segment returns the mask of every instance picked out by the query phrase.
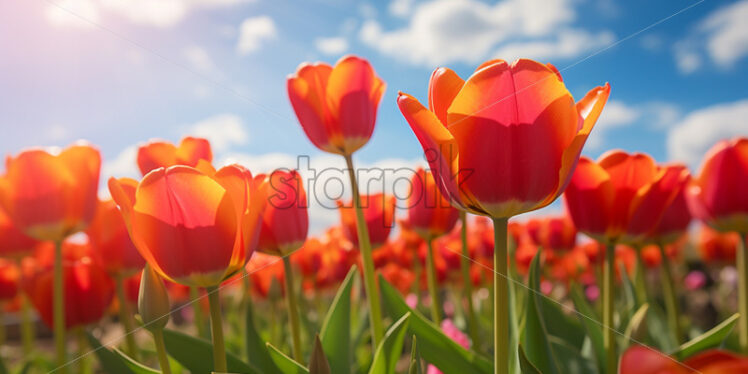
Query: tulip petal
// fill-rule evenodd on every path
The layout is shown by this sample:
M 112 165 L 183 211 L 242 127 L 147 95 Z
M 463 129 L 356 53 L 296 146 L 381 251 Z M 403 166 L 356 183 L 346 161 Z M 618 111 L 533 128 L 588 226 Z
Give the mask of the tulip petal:
M 435 114 L 442 124 L 447 125 L 447 111 L 452 102 L 457 94 L 463 86 L 465 82 L 453 71 L 447 68 L 438 68 L 432 74 L 429 85 L 429 109 Z
M 687 374 L 693 371 L 688 370 L 673 358 L 661 352 L 656 351 L 654 348 L 645 347 L 640 345 L 634 345 L 627 350 L 623 355 L 619 367 L 619 374 Z
M 599 240 L 603 240 L 610 222 L 612 213 L 611 208 L 614 202 L 615 196 L 613 185 L 607 172 L 596 163 L 585 157 L 579 159 L 578 164 L 565 193 L 565 201 L 568 211 L 579 230 Z
M 213 158 L 210 144 L 207 139 L 191 137 L 186 137 L 181 140 L 179 147 L 176 150 L 176 157 L 178 164 L 190 166 L 196 166 L 200 160 L 208 161 L 206 162 L 211 163 Z
M 166 167 L 177 164 L 177 159 L 176 155 L 177 149 L 175 145 L 165 141 L 153 141 L 138 147 L 137 159 L 137 163 L 142 175 L 146 175 L 152 170 L 162 167 Z
M 303 64 L 297 69 L 296 73 L 287 79 L 287 89 L 292 106 L 305 133 L 316 147 L 332 152 L 337 152 L 342 144 L 331 144 L 331 138 L 341 138 L 338 128 L 329 123 L 325 92 L 332 69 L 328 64 L 319 63 L 317 64 Z
M 639 190 L 634 198 L 631 202 L 628 213 L 629 219 L 628 218 L 627 236 L 631 237 L 627 240 L 638 240 L 642 239 L 656 228 L 665 212 L 666 208 L 670 205 L 675 198 L 679 190 L 679 186 L 683 184 L 688 177 L 688 173 L 686 167 L 681 165 L 673 165 L 661 169 L 658 173 L 658 175 L 652 183 Z
M 63 150 L 58 157 L 60 162 L 70 171 L 73 179 L 66 189 L 66 196 L 63 197 L 67 205 L 66 212 L 70 234 L 84 229 L 93 218 L 98 201 L 97 196 L 101 163 L 101 156 L 98 150 L 87 144 L 81 143 L 69 147 Z

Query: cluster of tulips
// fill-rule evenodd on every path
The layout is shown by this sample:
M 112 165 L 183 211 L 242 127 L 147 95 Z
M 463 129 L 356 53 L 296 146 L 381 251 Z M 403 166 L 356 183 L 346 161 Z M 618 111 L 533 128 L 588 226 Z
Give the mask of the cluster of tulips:
M 242 165 L 214 166 L 209 141 L 186 136 L 178 145 L 154 140 L 139 147 L 136 161 L 143 179 L 112 178 L 106 182 L 112 199 L 98 199 L 101 155 L 93 145 L 77 143 L 57 152 L 31 148 L 8 158 L 0 184 L 0 291 L 4 310 L 20 314 L 21 358 L 10 357 L 23 371 L 91 372 L 90 353 L 98 358 L 96 367 L 106 373 L 396 373 L 748 373 L 748 311 L 748 261 L 745 244 L 748 227 L 748 138 L 721 141 L 708 152 L 698 176 L 679 164 L 659 164 L 646 154 L 611 151 L 594 161 L 580 154 L 609 97 L 610 85 L 596 87 L 575 103 L 556 67 L 529 60 L 485 62 L 465 81 L 447 67 L 434 70 L 428 85 L 428 106 L 406 93 L 398 93 L 397 105 L 418 139 L 430 168 L 413 172 L 405 212 L 396 218 L 396 197 L 360 191 L 352 155 L 371 138 L 385 85 L 365 59 L 348 55 L 334 64 L 303 64 L 287 80 L 288 97 L 304 131 L 315 147 L 346 159 L 352 200 L 339 202 L 340 224 L 310 238 L 306 191 L 298 171 L 284 169 L 254 175 Z M 35 340 L 32 308 L 54 335 L 56 358 L 52 362 Z M 563 194 L 563 213 L 515 221 L 512 217 L 550 205 Z M 78 354 L 68 352 L 68 335 L 78 335 Z M 694 221 L 702 221 L 699 239 L 694 241 L 691 228 Z

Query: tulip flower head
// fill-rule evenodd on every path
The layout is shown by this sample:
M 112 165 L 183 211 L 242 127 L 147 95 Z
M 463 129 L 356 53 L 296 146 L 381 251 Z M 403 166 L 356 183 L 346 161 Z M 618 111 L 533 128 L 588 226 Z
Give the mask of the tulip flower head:
M 714 349 L 701 352 L 687 359 L 681 363 L 671 356 L 652 348 L 639 345 L 633 345 L 624 352 L 621 360 L 619 374 L 626 374 L 727 374 L 748 372 L 748 357 L 740 356 L 724 350 Z
M 367 143 L 372 134 L 375 125 L 378 105 L 383 95 L 386 85 L 375 73 L 367 60 L 351 55 L 341 58 L 333 67 L 324 63 L 311 64 L 307 63 L 301 64 L 293 75 L 287 78 L 287 89 L 292 106 L 303 129 L 310 141 L 318 148 L 326 152 L 344 155 L 350 155 Z
M 150 266 L 146 266 L 142 273 L 138 297 L 138 309 L 145 328 L 152 331 L 155 329 L 163 329 L 167 324 L 169 317 L 170 307 L 169 296 L 163 280 Z
M 442 195 L 437 186 L 433 174 L 420 167 L 416 172 L 411 180 L 412 189 L 408 199 L 408 218 L 410 227 L 426 240 L 430 240 L 448 233 L 455 225 L 459 217 L 459 211 L 450 205 L 449 201 Z
M 93 256 L 105 269 L 111 276 L 125 278 L 131 276 L 143 268 L 145 261 L 133 244 L 122 216 L 115 202 L 111 200 L 99 202 L 94 218 L 86 232 L 93 248 Z
M 607 100 L 610 89 L 608 85 L 595 88 L 576 104 L 555 67 L 524 59 L 511 63 L 501 60 L 493 60 L 483 63 L 465 82 L 450 69 L 440 68 L 433 72 L 429 86 L 428 109 L 410 95 L 400 93 L 397 104 L 419 140 L 442 193 L 456 206 L 473 213 L 498 218 L 505 218 L 544 207 L 556 199 L 563 191 L 573 171 L 584 144 Z
M 688 176 L 687 170 L 681 166 L 658 167 L 650 156 L 639 153 L 629 154 L 622 151 L 609 151 L 596 162 L 584 157 L 580 159 L 575 172 L 566 190 L 565 199 L 568 211 L 578 229 L 588 235 L 604 243 L 614 243 L 622 240 L 626 242 L 637 242 L 647 237 L 658 225 L 666 209 L 676 196 L 678 190 L 676 186 L 681 185 Z
M 277 170 L 269 175 L 259 175 L 255 179 L 267 181 L 269 187 L 267 204 L 262 219 L 262 225 L 259 237 L 258 250 L 265 253 L 280 256 L 285 256 L 300 248 L 304 243 L 307 237 L 309 222 L 306 197 L 301 177 L 296 171 L 285 171 Z
M 137 155 L 137 164 L 143 176 L 152 170 L 163 167 L 164 168 L 177 165 L 182 165 L 196 167 L 200 161 L 204 161 L 208 163 L 212 163 L 212 153 L 210 144 L 207 139 L 191 137 L 184 137 L 178 146 L 168 142 L 159 140 L 151 141 L 139 147 Z
M 0 258 L 0 302 L 11 300 L 16 297 L 19 288 L 20 274 L 20 270 L 18 266 L 15 262 L 6 259 Z
M 376 248 L 385 243 L 394 224 L 394 217 L 396 200 L 394 196 L 387 196 L 381 193 L 361 196 L 362 206 L 366 223 L 368 230 L 372 247 Z M 338 204 L 344 236 L 356 247 L 358 247 L 358 237 L 356 229 L 356 215 L 351 201 L 346 204 L 338 200 Z
M 27 235 L 40 240 L 62 241 L 65 237 L 85 229 L 93 217 L 96 206 L 101 157 L 98 150 L 84 143 L 77 143 L 55 154 L 41 149 L 26 150 L 14 157 L 8 157 L 6 161 L 6 173 L 0 177 L 0 205 L 18 228 Z
M 675 242 L 685 234 L 692 219 L 692 216 L 687 203 L 687 192 L 691 177 L 684 177 L 681 183 L 677 183 L 673 187 L 677 189 L 676 195 L 665 211 L 659 222 L 650 234 L 650 241 L 662 244 L 667 244 Z
M 265 183 L 255 183 L 249 171 L 238 165 L 227 166 L 217 171 L 212 171 L 210 167 L 203 165 L 201 169 L 183 166 L 156 169 L 148 173 L 141 182 L 126 178 L 109 180 L 109 189 L 114 200 L 120 208 L 133 242 L 142 256 L 164 278 L 187 285 L 206 287 L 216 286 L 240 270 L 255 248 L 262 214 L 266 200 L 264 196 Z
M 0 206 L 0 256 L 18 258 L 23 257 L 32 252 L 35 247 L 39 242 L 25 234 L 19 229 Z
M 715 145 L 707 154 L 699 175 L 695 178 L 687 196 L 689 205 L 694 216 L 720 231 L 733 231 L 748 234 L 748 195 L 746 191 L 748 184 L 748 138 L 742 137 L 727 141 L 722 141 Z

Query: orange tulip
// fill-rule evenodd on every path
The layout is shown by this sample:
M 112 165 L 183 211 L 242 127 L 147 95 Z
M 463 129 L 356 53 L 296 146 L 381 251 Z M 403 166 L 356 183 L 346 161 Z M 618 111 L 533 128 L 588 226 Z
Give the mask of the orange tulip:
M 0 258 L 0 302 L 14 299 L 18 293 L 20 277 L 20 270 L 18 266 L 15 262 Z
M 715 349 L 702 352 L 682 362 L 678 362 L 675 358 L 651 348 L 638 345 L 634 345 L 625 352 L 621 360 L 619 374 L 693 374 L 697 373 L 706 374 L 735 374 L 748 372 L 748 357 L 740 356 L 723 350 Z
M 705 225 L 701 227 L 698 246 L 702 260 L 707 263 L 726 264 L 734 264 L 735 262 L 738 244 L 740 240 L 739 234 L 733 232 L 721 233 Z
M 366 195 L 361 197 L 364 215 L 369 234 L 372 247 L 376 248 L 385 243 L 394 224 L 394 216 L 396 200 L 394 196 L 388 196 L 381 194 Z M 352 203 L 344 204 L 339 200 L 338 203 L 344 235 L 354 246 L 358 247 L 358 239 L 356 225 L 356 215 Z
M 287 78 L 287 90 L 293 108 L 307 136 L 316 147 L 326 152 L 344 155 L 350 155 L 367 143 L 372 134 L 375 125 L 378 105 L 383 95 L 386 85 L 376 74 L 367 60 L 351 55 L 341 58 L 333 67 L 324 63 L 309 64 L 305 62 L 299 66 L 294 74 Z
M 91 146 L 83 143 L 77 143 L 54 155 L 44 150 L 36 149 L 24 151 L 15 157 L 9 157 L 6 161 L 6 174 L 0 177 L 0 204 L 18 228 L 28 235 L 40 240 L 62 241 L 65 237 L 85 229 L 92 218 L 95 211 L 101 159 L 99 151 Z
M 262 253 L 256 253 L 246 265 L 246 270 L 252 280 L 253 289 L 261 298 L 267 298 L 270 293 L 272 283 L 275 282 L 281 287 L 279 291 L 283 292 L 284 284 L 284 267 L 281 259 Z
M 109 189 L 114 200 L 120 208 L 134 244 L 146 261 L 164 278 L 188 285 L 204 287 L 216 286 L 240 270 L 254 250 L 265 200 L 265 187 L 253 182 L 250 172 L 239 165 L 231 165 L 214 172 L 205 167 L 203 171 L 188 166 L 177 166 L 156 169 L 146 175 L 141 182 L 126 178 L 109 180 Z
M 91 242 L 93 249 L 93 258 L 98 261 L 111 276 L 124 278 L 129 277 L 141 270 L 145 266 L 145 261 L 133 244 L 128 233 L 127 227 L 115 202 L 111 200 L 99 202 L 94 218 L 86 232 Z
M 411 183 L 412 189 L 407 201 L 408 211 L 408 217 L 411 228 L 426 240 L 431 240 L 448 232 L 454 227 L 459 217 L 459 211 L 451 206 L 448 201 L 439 191 L 432 173 L 421 168 L 419 168 L 411 179 Z
M 91 250 L 89 243 L 80 244 L 69 242 L 65 242 L 62 247 L 63 255 L 63 283 L 65 298 L 65 329 L 70 329 L 77 326 L 84 326 L 98 321 L 106 314 L 113 299 L 114 293 L 114 283 L 101 266 L 91 260 L 90 256 Z M 42 319 L 48 326 L 53 327 L 54 323 L 53 314 L 53 282 L 52 263 L 51 259 L 53 246 L 43 246 L 37 250 L 35 266 L 33 272 L 24 283 L 25 291 Z
M 306 196 L 300 175 L 295 171 L 288 172 L 277 170 L 268 176 L 264 175 L 256 176 L 258 180 L 267 181 L 270 188 L 267 205 L 262 218 L 262 225 L 259 237 L 258 250 L 265 253 L 280 256 L 285 256 L 300 248 L 305 242 L 308 231 L 309 221 Z
M 641 240 L 655 230 L 666 209 L 677 195 L 677 187 L 689 176 L 683 166 L 658 167 L 650 156 L 639 153 L 629 154 L 622 151 L 609 151 L 596 162 L 585 157 L 581 158 L 565 194 L 566 205 L 575 225 L 579 230 L 601 242 L 614 243 L 619 241 L 634 242 Z
M 202 138 L 188 137 L 184 137 L 181 141 L 178 147 L 171 143 L 165 141 L 155 140 L 143 145 L 138 148 L 137 163 L 142 175 L 145 175 L 152 170 L 162 167 L 168 167 L 178 165 L 182 165 L 196 167 L 201 160 L 205 161 L 208 163 L 212 162 L 212 153 L 209 141 Z
M 540 245 L 545 249 L 549 249 L 567 251 L 573 249 L 576 243 L 577 230 L 574 223 L 568 215 L 563 215 L 559 216 L 545 217 L 538 219 L 530 220 L 527 224 L 529 233 L 536 245 Z
M 748 196 L 745 192 L 748 185 L 748 138 L 742 137 L 727 141 L 718 142 L 707 154 L 704 163 L 688 194 L 689 205 L 694 215 L 711 226 L 721 231 L 734 231 L 748 234 Z
M 0 256 L 5 257 L 21 258 L 31 252 L 38 243 L 38 241 L 28 236 L 19 230 L 7 214 L 0 207 Z
M 659 223 L 651 233 L 651 241 L 657 242 L 663 244 L 668 244 L 678 240 L 686 231 L 692 219 L 692 216 L 689 210 L 686 197 L 686 193 L 690 177 L 686 177 L 680 184 L 676 184 L 675 187 L 678 190 L 675 197 L 671 203 L 666 209 Z
M 494 217 L 509 217 L 546 206 L 561 194 L 572 173 L 583 146 L 607 100 L 610 89 L 608 85 L 593 89 L 579 102 L 575 104 L 555 67 L 523 58 L 510 64 L 502 60 L 494 60 L 483 63 L 465 82 L 448 68 L 438 68 L 431 76 L 427 109 L 412 96 L 401 93 L 397 99 L 400 109 L 421 143 L 432 170 L 444 195 L 455 205 L 474 213 Z

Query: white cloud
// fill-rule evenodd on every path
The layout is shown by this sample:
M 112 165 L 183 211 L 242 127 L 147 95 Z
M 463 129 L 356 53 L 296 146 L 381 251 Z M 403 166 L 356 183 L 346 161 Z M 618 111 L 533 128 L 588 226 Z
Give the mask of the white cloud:
M 332 37 L 328 38 L 319 38 L 315 39 L 314 43 L 316 48 L 321 52 L 327 55 L 339 55 L 345 52 L 348 48 L 348 41 L 343 37 Z
M 204 9 L 212 9 L 237 5 L 252 0 L 161 0 L 157 1 L 149 0 L 64 0 L 57 5 L 49 5 L 47 15 L 50 22 L 57 25 L 72 26 L 79 26 L 89 23 L 79 19 L 76 21 L 72 18 L 78 18 L 59 8 L 63 8 L 92 22 L 98 22 L 101 13 L 113 14 L 124 18 L 133 23 L 157 27 L 170 27 L 179 23 L 195 10 Z
M 239 38 L 236 49 L 240 54 L 245 55 L 256 51 L 260 49 L 264 43 L 277 37 L 277 30 L 273 19 L 268 16 L 259 16 L 245 19 L 242 23 L 239 30 Z
M 183 56 L 187 61 L 190 67 L 200 72 L 205 73 L 212 73 L 216 71 L 216 67 L 214 61 L 205 49 L 196 45 L 192 45 L 187 47 L 183 51 Z
M 455 62 L 476 63 L 502 48 L 509 47 L 505 52 L 529 52 L 542 57 L 571 58 L 589 49 L 583 42 L 591 42 L 597 45 L 612 41 L 612 34 L 604 32 L 596 36 L 580 30 L 574 30 L 569 27 L 575 16 L 572 0 L 504 0 L 491 5 L 478 0 L 435 0 L 416 5 L 408 24 L 404 28 L 386 31 L 380 23 L 372 19 L 365 22 L 358 35 L 364 43 L 384 54 L 415 64 L 432 66 Z M 555 36 L 559 29 L 565 30 L 563 35 Z M 524 48 L 519 42 L 530 43 Z M 397 10 L 400 5 L 393 5 Z
M 578 30 L 569 29 L 558 32 L 552 39 L 532 42 L 526 42 L 510 43 L 503 46 L 495 53 L 495 57 L 510 61 L 520 58 L 528 58 L 537 60 L 562 59 L 574 57 L 580 55 L 585 52 L 596 50 L 611 44 L 615 39 L 614 34 L 610 32 L 590 33 L 583 30 Z
M 411 12 L 415 1 L 413 0 L 392 0 L 388 7 L 388 11 L 392 14 L 399 17 L 404 17 L 408 16 Z
M 698 25 L 694 33 L 685 39 L 674 45 L 674 54 L 677 66 L 680 71 L 687 74 L 693 72 L 702 66 L 703 56 L 708 56 L 711 61 L 722 68 L 732 67 L 736 62 L 748 55 L 748 10 L 748 0 L 742 0 L 720 8 L 706 16 Z
M 710 148 L 719 140 L 736 136 L 748 134 L 748 98 L 740 101 L 715 105 L 691 112 L 669 131 L 667 139 L 667 146 L 669 157 L 674 160 L 683 161 L 695 169 L 706 151 Z
M 244 127 L 241 118 L 232 114 L 221 114 L 200 121 L 189 126 L 187 132 L 191 135 L 208 139 L 215 153 L 225 152 L 235 145 L 244 145 L 249 141 L 249 136 Z
M 681 116 L 680 110 L 672 104 L 664 102 L 650 102 L 633 105 L 619 101 L 613 100 L 607 103 L 586 145 L 587 149 L 597 150 L 602 149 L 605 144 L 606 136 L 610 130 L 639 123 L 653 129 L 662 129 L 673 125 Z

